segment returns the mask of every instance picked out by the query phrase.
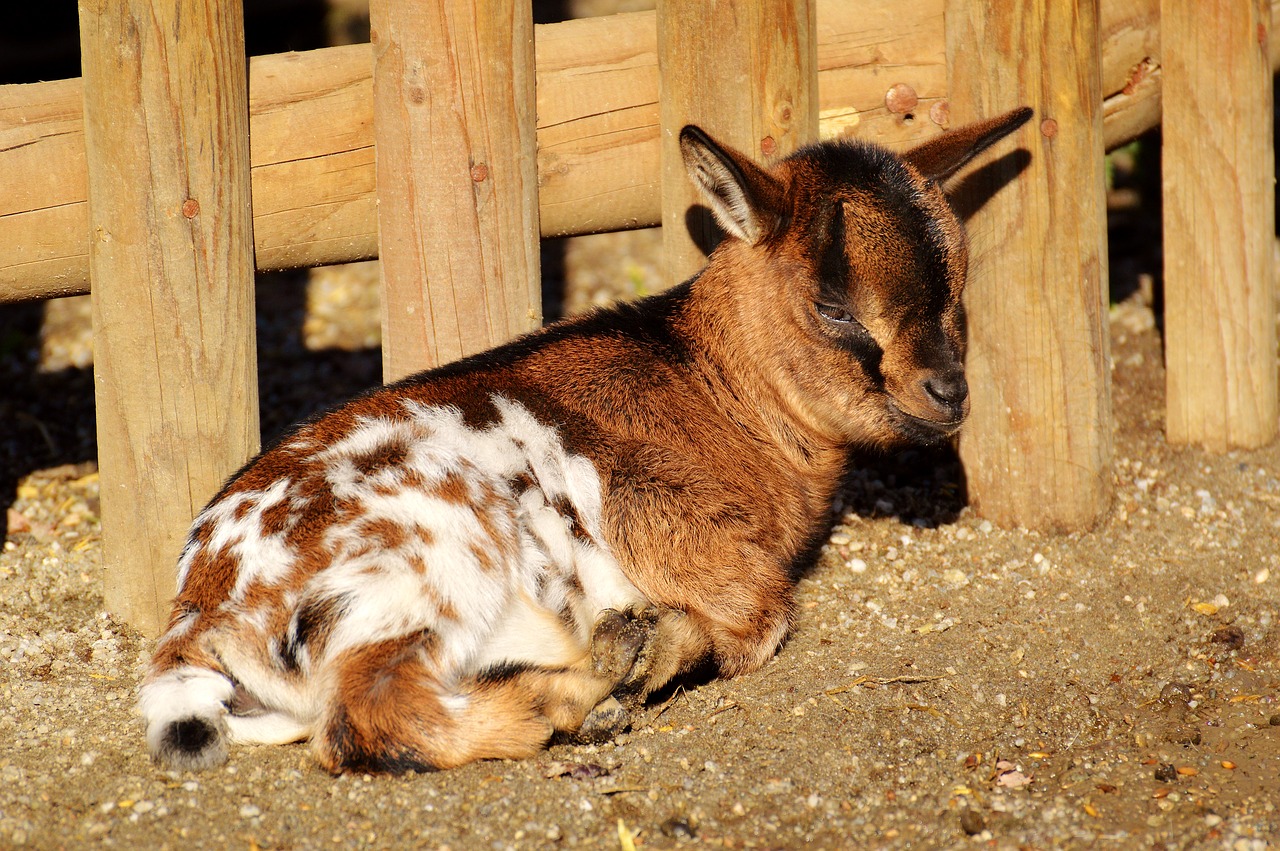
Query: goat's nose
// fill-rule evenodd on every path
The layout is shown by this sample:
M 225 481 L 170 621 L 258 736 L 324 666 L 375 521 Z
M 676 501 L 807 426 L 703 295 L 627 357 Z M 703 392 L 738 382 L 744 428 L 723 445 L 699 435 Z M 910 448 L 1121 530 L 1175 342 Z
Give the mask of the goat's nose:
M 934 375 L 923 382 L 924 389 L 930 400 L 942 408 L 949 411 L 957 418 L 964 414 L 964 405 L 968 396 L 968 385 L 964 374 L 961 370 Z

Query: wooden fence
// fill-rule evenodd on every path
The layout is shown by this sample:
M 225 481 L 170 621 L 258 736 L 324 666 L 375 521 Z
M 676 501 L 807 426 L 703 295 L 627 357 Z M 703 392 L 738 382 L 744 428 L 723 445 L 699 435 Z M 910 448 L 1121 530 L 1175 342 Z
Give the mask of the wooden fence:
M 1038 117 L 1016 140 L 1031 156 L 1001 158 L 964 185 L 978 195 L 1008 185 L 968 222 L 974 250 L 969 298 L 973 417 L 960 448 L 977 510 L 1001 523 L 1058 529 L 1086 528 L 1106 512 L 1112 494 L 1103 152 L 1164 121 L 1168 438 L 1218 449 L 1267 443 L 1277 431 L 1271 80 L 1280 40 L 1268 37 L 1280 0 L 925 0 L 904 6 L 895 0 L 766 0 L 740 5 L 669 2 L 657 11 L 536 26 L 522 0 L 373 0 L 370 45 L 244 59 L 241 7 L 233 0 L 121 0 L 80 4 L 84 79 L 0 87 L 0 302 L 92 292 L 107 606 L 149 634 L 160 629 L 173 588 L 173 564 L 191 515 L 258 445 L 252 271 L 382 258 L 385 370 L 390 378 L 485 347 L 539 324 L 538 237 L 684 222 L 688 189 L 671 156 L 675 130 L 690 120 L 759 157 L 781 156 L 811 138 L 853 134 L 897 147 L 1016 105 L 1033 105 Z M 664 235 L 672 282 L 701 262 L 682 226 Z

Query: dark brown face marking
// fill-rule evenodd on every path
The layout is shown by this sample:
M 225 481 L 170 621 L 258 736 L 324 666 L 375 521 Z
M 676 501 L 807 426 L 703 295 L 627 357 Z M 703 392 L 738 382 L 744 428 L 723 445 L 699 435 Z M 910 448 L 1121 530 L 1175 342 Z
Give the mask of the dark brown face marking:
M 502 565 L 502 554 L 498 553 L 490 546 L 482 544 L 474 544 L 469 546 L 469 553 L 472 559 L 485 574 L 492 574 L 498 572 Z

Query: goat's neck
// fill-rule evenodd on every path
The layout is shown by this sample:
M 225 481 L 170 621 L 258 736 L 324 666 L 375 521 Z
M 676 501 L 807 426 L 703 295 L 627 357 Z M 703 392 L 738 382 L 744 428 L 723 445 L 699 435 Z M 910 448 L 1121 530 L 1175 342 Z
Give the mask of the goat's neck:
M 735 286 L 731 265 L 713 262 L 692 282 L 683 320 L 704 343 L 694 354 L 694 367 L 724 411 L 755 439 L 781 453 L 802 477 L 818 483 L 830 479 L 834 486 L 844 468 L 848 447 L 839 436 L 827 433 L 795 399 L 796 390 L 788 384 L 759 329 L 761 319 L 750 312 L 759 308 L 746 302 L 740 289 Z

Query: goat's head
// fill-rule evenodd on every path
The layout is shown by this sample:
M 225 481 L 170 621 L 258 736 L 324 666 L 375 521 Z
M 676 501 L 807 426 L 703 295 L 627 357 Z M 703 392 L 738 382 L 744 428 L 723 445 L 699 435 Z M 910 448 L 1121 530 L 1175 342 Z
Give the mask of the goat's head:
M 711 264 L 732 284 L 733 322 L 741 340 L 775 340 L 769 347 L 747 342 L 743 355 L 758 360 L 789 406 L 814 426 L 849 443 L 933 442 L 955 433 L 968 413 L 968 390 L 964 370 L 964 313 L 961 297 L 967 271 L 967 251 L 961 225 L 943 193 L 941 185 L 980 152 L 1027 121 L 1032 111 L 1025 108 L 945 134 L 900 156 L 866 143 L 836 142 L 807 146 L 767 170 L 740 154 L 719 145 L 694 126 L 681 131 L 681 149 L 689 171 L 728 237 Z

